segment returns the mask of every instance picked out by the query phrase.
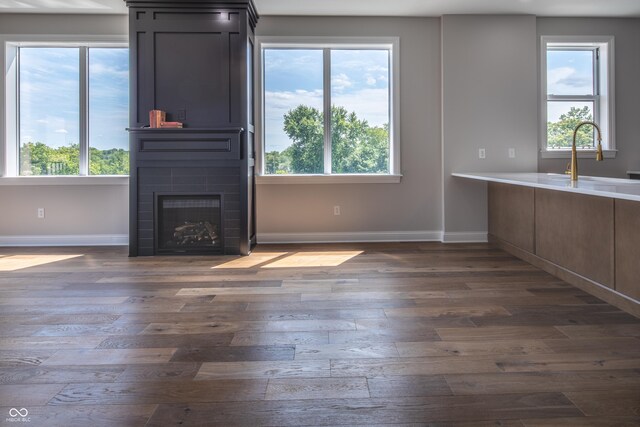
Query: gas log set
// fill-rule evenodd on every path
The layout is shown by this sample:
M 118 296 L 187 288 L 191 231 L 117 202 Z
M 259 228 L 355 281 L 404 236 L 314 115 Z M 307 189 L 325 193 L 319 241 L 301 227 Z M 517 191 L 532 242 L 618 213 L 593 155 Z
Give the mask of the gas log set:
M 166 242 L 166 246 L 196 246 L 201 245 L 208 246 L 217 244 L 219 238 L 214 225 L 207 221 L 202 221 L 198 222 L 186 222 L 182 225 L 176 226 L 174 230 L 173 237 L 169 242 Z

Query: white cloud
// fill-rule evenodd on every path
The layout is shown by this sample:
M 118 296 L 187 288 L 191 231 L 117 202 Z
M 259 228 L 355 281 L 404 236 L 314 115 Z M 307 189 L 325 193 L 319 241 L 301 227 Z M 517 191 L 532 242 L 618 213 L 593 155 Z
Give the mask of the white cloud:
M 550 94 L 589 94 L 593 92 L 592 79 L 588 76 L 583 74 L 581 75 L 574 67 L 559 67 L 548 70 L 547 77 L 548 90 Z
M 547 76 L 547 80 L 548 84 L 553 85 L 557 84 L 561 81 L 575 74 L 576 70 L 570 67 L 558 67 L 560 68 L 555 68 L 548 71 Z
M 345 73 L 341 73 L 334 76 L 331 81 L 332 87 L 335 91 L 341 92 L 348 88 L 352 86 L 353 84 L 350 78 Z
M 127 70 L 119 69 L 116 67 L 106 65 L 102 63 L 92 63 L 90 66 L 90 73 L 93 75 L 98 75 L 109 78 L 114 78 L 126 81 L 128 81 L 129 75 L 129 71 Z
M 383 74 L 388 74 L 388 67 L 387 65 L 381 66 L 383 65 L 371 65 L 366 68 L 366 71 L 371 73 L 378 72 L 382 73 Z
M 337 95 L 333 97 L 332 101 L 334 105 L 345 107 L 349 112 L 355 112 L 360 119 L 364 119 L 368 121 L 371 126 L 379 126 L 389 123 L 389 94 L 388 89 L 368 88 L 350 93 Z
M 367 85 L 371 86 L 375 86 L 377 82 L 376 78 L 374 78 L 374 77 L 370 75 L 366 77 L 366 81 Z
M 315 50 L 291 50 L 267 49 L 265 54 L 267 58 L 264 64 L 266 73 L 275 72 L 282 72 L 289 73 L 293 70 L 306 70 L 315 73 L 322 70 L 322 50 L 317 49 Z
M 265 91 L 265 104 L 267 111 L 280 110 L 285 110 L 285 112 L 299 105 L 307 105 L 317 107 L 322 107 L 322 90 L 309 91 L 304 90 L 288 91 Z

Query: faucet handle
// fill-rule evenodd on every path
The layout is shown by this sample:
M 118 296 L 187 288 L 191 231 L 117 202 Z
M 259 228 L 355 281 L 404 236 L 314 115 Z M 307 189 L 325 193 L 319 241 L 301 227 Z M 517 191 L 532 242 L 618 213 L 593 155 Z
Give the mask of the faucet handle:
M 568 162 L 566 168 L 564 172 L 564 174 L 569 175 L 571 174 L 571 162 Z

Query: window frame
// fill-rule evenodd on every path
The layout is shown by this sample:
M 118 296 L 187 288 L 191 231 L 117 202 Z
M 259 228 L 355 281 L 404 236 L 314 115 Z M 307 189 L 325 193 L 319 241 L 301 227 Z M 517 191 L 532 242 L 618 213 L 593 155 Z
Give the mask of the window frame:
M 316 184 L 339 183 L 399 183 L 402 176 L 401 172 L 400 129 L 399 120 L 400 114 L 399 37 L 310 37 L 262 36 L 256 38 L 256 45 L 254 62 L 257 66 L 255 75 L 256 103 L 256 180 L 258 184 Z M 325 118 L 324 127 L 324 174 L 302 174 L 270 175 L 264 174 L 265 141 L 264 134 L 264 75 L 263 50 L 268 48 L 297 49 L 323 49 L 323 105 L 325 111 L 331 109 L 331 66 L 330 55 L 331 49 L 355 49 L 388 50 L 390 58 L 389 63 L 389 111 L 390 145 L 389 174 L 341 174 L 331 173 L 331 137 L 327 128 L 330 124 L 330 119 Z
M 615 123 L 614 36 L 541 36 L 540 41 L 540 148 L 541 158 L 570 158 L 571 148 L 547 149 L 547 120 L 548 102 L 559 101 L 594 102 L 594 121 L 601 127 L 603 142 L 603 153 L 605 158 L 615 158 L 617 152 L 615 142 Z M 586 96 L 570 95 L 547 95 L 547 56 L 548 50 L 587 50 L 598 51 L 599 55 L 594 61 L 593 76 L 594 94 Z M 578 149 L 578 157 L 591 158 L 595 155 L 595 147 L 591 149 Z
M 88 158 L 89 154 L 88 127 L 88 58 L 80 52 L 80 109 L 85 111 L 80 116 L 80 174 L 67 176 L 51 175 L 19 176 L 19 125 L 19 51 L 20 47 L 66 48 L 129 48 L 128 37 L 114 35 L 108 36 L 86 35 L 11 35 L 9 36 L 0 36 L 0 45 L 3 49 L 4 69 L 0 86 L 0 117 L 5 130 L 0 141 L 0 185 L 76 185 L 81 184 L 96 185 L 123 185 L 128 183 L 129 175 L 89 175 Z

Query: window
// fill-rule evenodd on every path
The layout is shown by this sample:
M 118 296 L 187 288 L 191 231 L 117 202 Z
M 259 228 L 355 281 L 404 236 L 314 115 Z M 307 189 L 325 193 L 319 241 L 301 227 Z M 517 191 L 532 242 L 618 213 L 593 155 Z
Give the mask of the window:
M 399 174 L 398 132 L 394 125 L 397 112 L 397 84 L 394 80 L 397 56 L 394 52 L 395 40 L 360 42 L 356 43 L 333 40 L 324 43 L 317 40 L 298 42 L 267 41 L 259 39 L 261 56 L 261 100 L 262 176 L 289 175 L 306 175 L 391 176 Z
M 15 87 L 15 132 L 8 132 L 7 146 L 15 144 L 15 149 L 8 148 L 7 176 L 98 175 L 127 175 L 129 170 L 129 151 L 128 136 L 125 130 L 129 121 L 129 61 L 127 48 L 110 45 L 81 45 L 77 44 L 39 45 L 24 43 L 13 46 L 13 60 L 15 77 L 7 76 L 7 89 Z
M 549 157 L 563 156 L 571 149 L 574 129 L 581 121 L 594 121 L 601 128 L 603 149 L 611 153 L 615 150 L 613 126 L 613 83 L 612 79 L 613 49 L 613 39 L 609 37 L 546 37 L 542 37 L 542 82 L 543 98 L 542 102 L 543 154 Z M 597 142 L 596 131 L 593 127 L 585 126 L 579 130 L 576 139 L 577 150 L 593 151 Z

